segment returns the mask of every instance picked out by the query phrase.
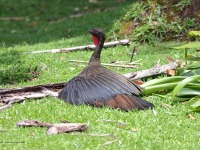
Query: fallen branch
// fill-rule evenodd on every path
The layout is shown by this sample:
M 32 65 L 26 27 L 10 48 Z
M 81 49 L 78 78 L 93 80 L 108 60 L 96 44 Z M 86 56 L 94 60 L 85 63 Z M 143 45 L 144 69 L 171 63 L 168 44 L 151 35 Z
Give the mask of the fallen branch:
M 24 127 L 52 127 L 52 124 L 47 122 L 43 122 L 36 120 L 24 120 L 15 124 L 17 125 L 15 126 Z
M 0 20 L 5 21 L 23 21 L 29 19 L 26 17 L 0 17 Z
M 12 105 L 16 103 L 20 103 L 24 101 L 25 100 L 32 99 L 36 99 L 43 98 L 49 96 L 57 97 L 58 96 L 58 92 L 57 91 L 63 88 L 65 84 L 65 82 L 61 82 L 63 83 L 49 84 L 44 84 L 32 86 L 29 86 L 21 88 L 16 88 L 0 90 L 0 103 L 4 104 L 4 105 L 0 107 L 0 110 L 3 110 L 7 108 L 12 107 Z
M 53 134 L 67 133 L 72 132 L 76 132 L 74 131 L 78 132 L 87 131 L 87 129 L 88 129 L 86 124 L 76 123 L 61 123 L 57 124 L 53 124 L 52 127 L 50 127 L 47 131 L 47 133 L 48 135 Z
M 84 46 L 73 47 L 67 48 L 54 49 L 48 50 L 42 50 L 38 51 L 26 52 L 27 53 L 33 53 L 31 54 L 40 53 L 55 53 L 68 52 L 80 50 L 91 50 L 96 48 L 96 46 L 94 45 L 86 45 Z M 122 40 L 110 42 L 105 43 L 104 46 L 105 48 L 108 47 L 119 45 L 129 45 L 129 43 L 130 41 L 126 39 L 124 40 Z
M 52 124 L 47 122 L 43 122 L 36 120 L 25 120 L 23 121 L 22 121 L 16 124 L 17 126 L 22 127 L 46 127 L 48 128 L 47 133 L 48 135 L 53 134 L 67 133 L 72 132 L 76 132 L 74 131 L 78 132 L 87 131 L 87 127 L 88 128 L 86 124 L 78 123 L 62 123 Z
M 136 68 L 136 66 L 130 65 L 126 65 L 114 64 L 116 63 L 111 64 L 101 63 L 102 65 L 107 66 L 117 67 L 130 68 Z M 89 63 L 87 61 L 75 60 L 69 60 L 69 62 L 73 62 L 84 63 Z
M 4 106 L 0 107 L 0 111 L 11 107 L 13 106 L 10 104 L 7 105 L 2 105 Z
M 154 76 L 162 74 L 167 72 L 167 70 L 176 69 L 178 67 L 179 63 L 179 61 L 174 61 L 176 62 L 171 62 L 171 63 L 160 66 L 161 65 L 156 65 L 155 67 L 148 69 L 136 72 L 128 73 L 123 75 L 126 76 L 128 78 L 133 79 L 131 80 L 141 79 Z

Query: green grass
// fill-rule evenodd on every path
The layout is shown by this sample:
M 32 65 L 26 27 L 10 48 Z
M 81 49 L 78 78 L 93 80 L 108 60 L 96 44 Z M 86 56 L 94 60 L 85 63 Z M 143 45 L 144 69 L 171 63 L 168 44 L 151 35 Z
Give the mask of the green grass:
M 4 111 L 1 116 L 1 129 L 7 130 L 5 132 L 1 132 L 0 142 L 1 141 L 1 147 L 11 149 L 15 146 L 15 149 L 55 149 L 53 148 L 60 149 L 103 149 L 158 149 L 198 149 L 199 145 L 199 138 L 200 134 L 199 127 L 199 114 L 192 114 L 198 120 L 190 120 L 187 115 L 188 111 L 183 105 L 176 105 L 169 109 L 160 108 L 160 103 L 170 103 L 166 100 L 161 100 L 155 97 L 149 97 L 148 100 L 155 102 L 157 115 L 153 114 L 152 110 L 131 112 L 123 112 L 106 108 L 100 109 L 87 106 L 72 106 L 53 98 L 46 98 L 36 101 L 35 100 L 15 105 L 14 107 Z M 80 122 L 89 124 L 89 129 L 87 133 L 79 133 L 76 135 L 73 133 L 61 135 L 54 135 L 46 136 L 46 128 L 24 128 L 16 127 L 15 123 L 27 119 L 35 119 L 43 121 L 47 121 L 52 123 L 59 122 L 62 120 L 67 120 L 71 122 Z M 115 143 L 105 146 L 103 144 L 114 139 L 110 137 L 103 137 L 79 136 L 83 134 L 113 134 L 120 141 Z M 105 119 L 108 120 L 122 121 L 126 124 L 120 128 L 119 123 L 110 123 L 100 122 Z M 23 142 L 25 143 L 9 144 L 3 142 Z
M 34 100 L 26 101 L 20 104 L 16 104 L 11 108 L 4 110 L 0 114 L 0 145 L 1 149 L 163 149 L 199 149 L 200 145 L 199 143 L 200 133 L 199 129 L 200 119 L 200 114 L 191 112 L 182 104 L 176 104 L 167 109 L 161 106 L 163 103 L 171 105 L 170 99 L 162 99 L 156 96 L 149 96 L 143 98 L 155 104 L 157 113 L 155 116 L 152 110 L 142 111 L 124 112 L 107 108 L 103 108 L 99 109 L 88 106 L 74 106 L 63 102 L 55 98 L 47 97 L 40 100 Z M 97 4 L 89 4 L 88 1 L 72 2 L 68 5 L 63 2 L 58 8 L 54 7 L 58 2 L 46 3 L 45 7 L 49 8 L 47 13 L 39 13 L 40 9 L 36 6 L 44 5 L 39 1 L 33 1 L 33 5 L 25 1 L 21 1 L 21 4 L 12 5 L 13 1 L 1 1 L 2 6 L 6 6 L 1 9 L 1 16 L 19 16 L 38 17 L 38 25 L 35 33 L 34 29 L 27 26 L 28 22 L 10 22 L 4 21 L 0 22 L 1 28 L 0 32 L 1 36 L 0 55 L 0 88 L 15 87 L 67 81 L 79 73 L 86 65 L 67 62 L 72 59 L 83 60 L 88 61 L 93 51 L 80 51 L 68 53 L 46 54 L 26 54 L 23 52 L 64 47 L 69 47 L 88 44 L 92 44 L 92 39 L 87 30 L 91 27 L 101 27 L 108 31 L 114 20 L 118 18 L 124 8 L 132 2 L 129 1 L 119 4 L 119 3 L 103 1 L 103 3 Z M 162 54 L 166 54 L 176 59 L 183 58 L 184 54 L 180 51 L 167 49 L 171 46 L 179 43 L 155 43 L 155 45 L 142 45 L 138 46 L 139 51 L 134 60 L 141 59 L 140 64 L 137 69 L 130 69 L 107 67 L 120 73 L 126 73 L 149 68 L 155 65 L 160 58 L 161 65 L 167 63 Z M 63 120 L 74 122 L 87 123 L 89 127 L 88 131 L 83 133 L 75 133 L 46 136 L 46 128 L 24 128 L 16 127 L 15 124 L 20 121 L 27 119 L 35 119 L 46 122 L 57 123 Z M 117 60 L 121 60 L 129 62 L 133 44 L 130 47 L 120 46 L 104 49 L 102 53 L 102 62 L 107 63 Z M 93 12 L 98 7 L 102 10 L 106 10 L 106 8 L 114 7 L 115 9 L 111 11 L 105 11 L 94 14 L 87 13 L 84 17 L 78 18 L 71 18 L 61 23 L 50 25 L 47 21 L 49 17 L 61 18 L 74 13 L 74 8 L 79 7 L 81 11 L 87 5 L 91 8 L 87 11 Z M 116 140 L 110 137 L 105 137 L 79 136 L 86 134 L 112 134 L 116 136 L 118 141 L 106 146 L 103 144 L 109 141 Z M 101 121 L 105 119 L 124 122 L 125 126 L 119 126 L 119 123 L 106 123 Z M 39 76 L 34 79 L 30 72 L 34 70 L 38 66 Z M 70 37 L 65 37 L 65 30 L 72 27 Z M 190 112 L 197 120 L 192 120 L 187 117 Z M 49 28 L 48 32 L 45 32 L 43 25 Z M 16 29 L 15 33 L 10 33 L 12 29 Z M 11 8 L 19 11 L 9 11 Z M 1 130 L 7 131 L 3 133 Z

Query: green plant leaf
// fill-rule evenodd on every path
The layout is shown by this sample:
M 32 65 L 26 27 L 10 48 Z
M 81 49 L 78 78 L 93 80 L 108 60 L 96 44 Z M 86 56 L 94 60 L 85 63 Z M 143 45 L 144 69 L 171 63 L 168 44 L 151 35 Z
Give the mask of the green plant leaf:
M 187 34 L 190 36 L 200 36 L 200 31 L 191 31 Z
M 166 84 L 162 84 L 150 86 L 144 88 L 142 92 L 142 94 L 150 94 L 156 92 L 167 90 L 171 90 L 175 88 L 173 87 L 176 87 L 178 83 L 164 83 Z
M 200 57 L 193 57 L 189 58 L 185 58 L 185 60 L 192 61 L 200 61 Z
M 200 62 L 198 61 L 199 62 L 194 62 L 188 65 L 187 68 L 188 69 L 200 68 Z
M 176 96 L 181 97 L 192 96 L 196 96 L 200 95 L 200 89 L 193 87 L 195 88 L 189 88 L 185 87 L 183 88 L 178 92 Z M 200 87 L 200 83 L 198 86 Z
M 147 82 L 141 85 L 142 88 L 148 87 L 149 86 L 162 84 L 167 83 L 176 82 L 181 81 L 187 77 L 181 76 L 174 76 L 172 77 L 167 77 L 159 79 L 154 79 Z
M 196 96 L 193 98 L 187 103 L 186 103 L 192 111 L 200 111 L 200 95 L 198 96 Z
M 193 70 L 190 70 L 180 75 L 184 76 L 187 76 L 200 75 L 200 68 L 195 69 L 191 68 Z
M 199 49 L 200 47 L 200 42 L 189 42 L 191 43 L 184 44 L 180 46 L 176 47 L 171 47 L 178 50 L 183 50 L 192 48 L 197 49 Z
M 173 101 L 175 102 L 179 102 L 188 101 L 192 98 L 190 97 L 179 97 L 175 96 Z
M 198 79 L 200 79 L 200 75 L 196 75 L 194 76 L 188 77 L 180 82 L 178 84 L 174 89 L 172 92 L 172 100 L 174 100 L 174 98 L 179 91 L 186 85 L 189 83 L 190 83 Z

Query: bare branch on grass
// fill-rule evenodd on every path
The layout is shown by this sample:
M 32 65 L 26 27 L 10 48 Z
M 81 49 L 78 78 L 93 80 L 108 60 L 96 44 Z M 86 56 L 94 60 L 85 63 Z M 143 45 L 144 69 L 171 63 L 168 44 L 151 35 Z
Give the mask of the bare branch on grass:
M 17 126 L 22 127 L 46 127 L 48 128 L 47 133 L 48 135 L 53 134 L 59 134 L 73 132 L 78 132 L 87 131 L 87 127 L 88 128 L 86 124 L 80 123 L 60 123 L 52 124 L 47 122 L 43 122 L 36 120 L 25 120 L 23 121 L 22 121 L 16 124 Z
M 162 74 L 167 72 L 167 70 L 171 69 L 169 70 L 176 69 L 178 67 L 179 63 L 179 61 L 174 61 L 176 62 L 170 62 L 169 64 L 161 65 L 163 66 L 159 65 L 159 64 L 154 67 L 149 69 L 143 70 L 137 72 L 133 72 L 125 74 L 123 75 L 126 76 L 128 78 L 133 79 L 131 80 L 141 79 L 154 76 Z
M 38 51 L 26 52 L 27 53 L 35 54 L 36 53 L 57 53 L 68 52 L 80 50 L 92 50 L 96 48 L 96 46 L 94 45 L 87 45 L 83 46 L 74 47 L 66 48 L 53 49 L 49 50 L 42 50 Z M 129 45 L 130 40 L 126 39 L 125 40 L 121 40 L 110 42 L 106 42 L 104 45 L 105 48 L 118 45 Z
M 23 21 L 29 19 L 26 17 L 0 17 L 0 20 L 5 21 Z
M 101 63 L 102 65 L 107 66 L 117 67 L 128 68 L 136 68 L 136 66 L 130 65 L 123 65 L 112 63 L 113 64 Z M 75 60 L 69 60 L 69 62 L 73 62 L 84 63 L 89 63 L 87 61 Z

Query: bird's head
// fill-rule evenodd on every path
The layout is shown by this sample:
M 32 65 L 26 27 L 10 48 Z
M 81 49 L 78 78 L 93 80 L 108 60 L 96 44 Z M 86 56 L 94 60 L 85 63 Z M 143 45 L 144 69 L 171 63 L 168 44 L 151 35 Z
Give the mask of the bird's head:
M 93 36 L 94 44 L 97 46 L 101 40 L 102 41 L 104 42 L 105 38 L 105 35 L 102 29 L 94 28 L 95 29 L 90 29 L 89 31 L 92 35 Z

